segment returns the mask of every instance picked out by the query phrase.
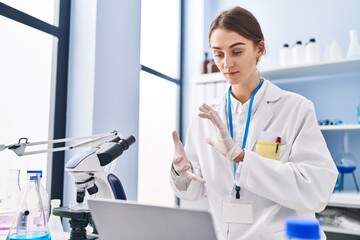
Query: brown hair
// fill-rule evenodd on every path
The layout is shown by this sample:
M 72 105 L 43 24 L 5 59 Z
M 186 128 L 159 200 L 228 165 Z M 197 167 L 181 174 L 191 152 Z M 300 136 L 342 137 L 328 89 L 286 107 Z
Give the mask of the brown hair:
M 256 46 L 262 41 L 264 41 L 264 37 L 259 23 L 252 13 L 245 9 L 237 6 L 228 10 L 226 10 L 219 14 L 213 21 L 210 26 L 209 33 L 209 41 L 211 36 L 211 35 L 215 29 L 225 29 L 236 32 L 241 35 L 248 39 L 253 41 L 254 45 Z

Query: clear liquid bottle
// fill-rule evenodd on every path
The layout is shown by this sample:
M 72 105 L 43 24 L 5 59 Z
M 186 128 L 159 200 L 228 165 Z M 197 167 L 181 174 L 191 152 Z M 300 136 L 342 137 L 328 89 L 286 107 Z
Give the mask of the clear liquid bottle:
M 17 211 L 17 207 L 18 199 L 20 195 L 20 187 L 19 183 L 20 177 L 20 169 L 9 169 L 7 173 L 6 190 L 4 195 L 0 203 L 0 239 L 4 239 L 8 233 L 13 222 Z
M 288 239 L 291 240 L 320 240 L 320 227 L 318 222 L 316 219 L 304 218 L 297 218 L 293 217 L 295 218 L 290 218 L 286 219 L 286 234 Z
M 202 68 L 201 73 L 204 74 L 208 73 L 208 65 L 210 61 L 208 57 L 208 53 L 206 51 L 204 54 L 204 59 L 202 63 Z
M 62 224 L 60 217 L 53 214 L 52 213 L 53 209 L 56 208 L 60 207 L 61 201 L 60 199 L 52 199 L 50 204 L 51 206 L 51 211 L 48 223 L 49 230 L 52 237 L 56 239 L 61 238 L 63 235 L 64 237 L 64 232 Z
M 48 227 L 47 220 L 48 216 L 46 212 L 45 213 L 44 200 L 41 192 L 40 173 L 27 173 L 27 179 L 25 188 L 21 192 L 21 198 L 15 219 L 11 227 L 6 240 L 49 240 L 51 239 Z

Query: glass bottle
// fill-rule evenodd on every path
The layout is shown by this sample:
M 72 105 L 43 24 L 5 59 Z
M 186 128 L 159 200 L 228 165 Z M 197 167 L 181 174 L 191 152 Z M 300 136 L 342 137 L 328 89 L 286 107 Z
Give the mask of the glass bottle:
M 200 73 L 204 74 L 208 73 L 208 65 L 210 61 L 208 57 L 208 53 L 206 51 L 204 54 L 204 59 L 202 63 L 202 72 Z
M 59 238 L 64 235 L 64 232 L 62 224 L 60 217 L 53 214 L 52 212 L 54 208 L 59 208 L 61 203 L 61 200 L 59 199 L 52 199 L 50 204 L 51 208 L 51 211 L 48 223 L 49 230 L 52 237 L 55 238 Z
M 17 209 L 18 198 L 20 194 L 20 188 L 19 184 L 20 176 L 20 169 L 9 169 L 7 173 L 7 182 L 6 180 L 7 185 L 5 193 L 0 203 L 0 239 L 4 239 L 8 233 L 15 217 Z
M 41 194 L 40 185 L 40 173 L 27 173 L 27 179 L 25 188 L 21 192 L 21 198 L 15 219 L 11 227 L 6 240 L 49 240 L 51 239 L 48 227 L 47 220 L 48 216 L 44 209 L 44 200 Z

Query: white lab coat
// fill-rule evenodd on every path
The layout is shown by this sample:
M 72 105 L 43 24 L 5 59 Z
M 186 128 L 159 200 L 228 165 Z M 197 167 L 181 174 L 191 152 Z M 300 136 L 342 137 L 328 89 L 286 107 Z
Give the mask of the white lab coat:
M 188 129 L 185 147 L 188 158 L 191 162 L 195 173 L 207 180 L 205 185 L 195 181 L 189 182 L 171 172 L 171 185 L 175 193 L 180 199 L 189 200 L 199 200 L 206 195 L 218 234 L 219 239 L 244 240 L 268 239 L 277 240 L 286 239 L 285 232 L 285 218 L 292 216 L 307 217 L 315 218 L 315 212 L 323 211 L 332 193 L 336 180 L 338 172 L 318 125 L 312 102 L 297 94 L 282 90 L 266 79 L 261 87 L 264 94 L 256 94 L 254 103 L 257 102 L 257 106 L 253 109 L 244 160 L 237 168 L 237 181 L 241 187 L 241 199 L 252 203 L 254 219 L 253 224 L 224 223 L 222 209 L 224 198 L 230 198 L 234 185 L 233 162 L 229 161 L 204 141 L 208 137 L 216 139 L 215 129 L 210 121 L 194 116 Z M 279 132 L 282 140 L 280 161 L 265 158 L 256 153 L 256 144 L 262 132 Z M 224 123 L 227 123 L 227 96 L 225 92 L 222 97 L 215 100 L 209 105 L 218 112 Z M 322 239 L 326 238 L 322 231 Z

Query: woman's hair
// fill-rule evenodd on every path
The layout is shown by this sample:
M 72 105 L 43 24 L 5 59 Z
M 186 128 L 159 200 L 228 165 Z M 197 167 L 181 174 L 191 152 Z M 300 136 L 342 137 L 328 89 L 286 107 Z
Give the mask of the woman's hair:
M 209 40 L 210 40 L 211 35 L 215 29 L 224 29 L 236 32 L 246 38 L 253 41 L 254 45 L 257 46 L 260 41 L 264 41 L 264 37 L 259 23 L 252 13 L 245 9 L 240 7 L 235 7 L 228 10 L 226 10 L 219 14 L 213 21 L 210 26 L 209 33 Z

